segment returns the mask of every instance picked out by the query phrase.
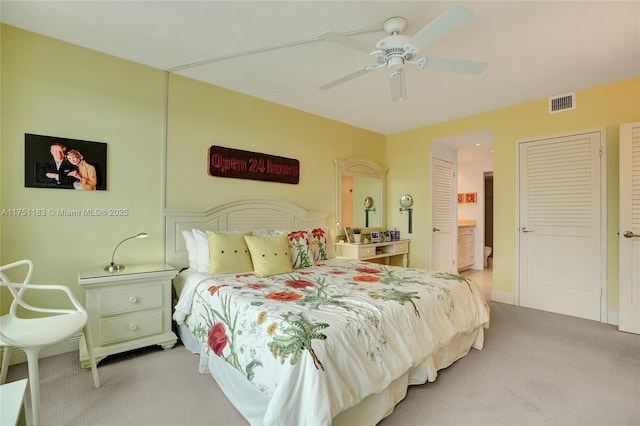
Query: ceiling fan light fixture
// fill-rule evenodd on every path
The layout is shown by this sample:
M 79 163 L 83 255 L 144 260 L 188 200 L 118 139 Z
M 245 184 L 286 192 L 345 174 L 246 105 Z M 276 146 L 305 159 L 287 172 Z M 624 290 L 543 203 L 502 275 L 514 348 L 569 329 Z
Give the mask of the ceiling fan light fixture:
M 401 68 L 404 63 L 404 61 L 402 57 L 397 56 L 395 57 L 391 57 L 389 58 L 387 63 L 389 68 L 393 69 L 397 69 Z
M 423 57 L 414 62 L 414 63 L 417 68 L 422 69 L 426 66 L 427 61 L 427 57 Z
M 414 46 L 410 44 L 406 44 L 404 47 L 404 51 L 408 54 L 413 54 L 417 53 L 418 49 Z

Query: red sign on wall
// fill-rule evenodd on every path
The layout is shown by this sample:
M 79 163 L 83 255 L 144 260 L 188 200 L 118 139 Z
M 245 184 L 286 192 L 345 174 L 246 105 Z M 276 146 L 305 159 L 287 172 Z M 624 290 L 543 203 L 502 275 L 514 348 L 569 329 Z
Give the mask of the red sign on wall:
M 210 146 L 208 153 L 208 174 L 211 176 L 235 178 L 277 182 L 292 184 L 298 184 L 300 171 L 299 160 L 247 151 L 217 146 Z

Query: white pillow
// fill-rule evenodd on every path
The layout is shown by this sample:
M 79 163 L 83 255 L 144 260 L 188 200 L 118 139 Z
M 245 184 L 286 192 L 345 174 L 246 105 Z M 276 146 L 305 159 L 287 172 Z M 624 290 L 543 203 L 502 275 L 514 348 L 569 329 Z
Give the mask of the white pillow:
M 197 271 L 197 250 L 195 240 L 193 235 L 192 230 L 183 230 L 182 233 L 185 243 L 188 254 L 189 268 Z
M 206 233 L 198 229 L 193 229 L 192 232 L 194 237 L 196 249 L 197 256 L 196 263 L 196 268 L 198 272 L 208 273 L 209 269 L 210 262 L 209 247 L 209 241 Z
M 329 259 L 337 257 L 336 256 L 335 248 L 334 244 L 335 242 L 332 236 L 331 232 L 329 228 L 322 228 L 326 231 L 325 232 L 327 247 L 326 246 L 327 254 Z
M 276 230 L 270 229 L 255 229 L 251 231 L 251 235 L 254 236 L 260 236 L 258 237 L 267 236 L 271 236 L 276 235 Z M 283 232 L 287 232 L 285 231 L 280 231 Z

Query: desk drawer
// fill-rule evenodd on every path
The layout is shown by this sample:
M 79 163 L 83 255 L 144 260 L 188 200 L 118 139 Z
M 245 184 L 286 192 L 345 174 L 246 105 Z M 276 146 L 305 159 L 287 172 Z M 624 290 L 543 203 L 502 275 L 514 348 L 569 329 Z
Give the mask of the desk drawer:
M 100 316 L 110 315 L 124 312 L 137 311 L 163 306 L 163 288 L 162 284 L 152 284 L 144 287 L 137 286 L 123 287 L 116 289 L 101 289 L 99 297 L 99 308 Z
M 403 253 L 408 252 L 408 242 L 403 242 L 399 243 L 396 243 L 394 246 L 393 252 L 396 253 Z
M 99 339 L 98 346 L 106 345 L 156 334 L 162 333 L 162 309 L 160 309 L 137 314 L 129 315 L 99 321 Z
M 377 255 L 376 254 L 376 248 L 372 246 L 370 247 L 360 247 L 360 258 L 368 257 Z

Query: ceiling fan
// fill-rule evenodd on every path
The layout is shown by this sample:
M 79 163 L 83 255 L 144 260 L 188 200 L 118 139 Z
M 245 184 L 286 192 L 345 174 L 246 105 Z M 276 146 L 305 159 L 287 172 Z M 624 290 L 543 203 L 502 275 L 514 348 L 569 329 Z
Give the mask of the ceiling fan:
M 375 58 L 377 64 L 371 65 L 321 86 L 320 90 L 326 90 L 365 74 L 386 67 L 391 71 L 389 76 L 392 101 L 400 101 L 406 99 L 406 86 L 404 76 L 403 65 L 412 64 L 421 69 L 429 69 L 455 72 L 474 75 L 480 75 L 485 69 L 488 63 L 462 59 L 435 57 L 426 57 L 416 58 L 416 53 L 457 28 L 474 16 L 467 9 L 456 4 L 448 9 L 425 27 L 411 37 L 399 34 L 407 25 L 407 20 L 402 17 L 394 17 L 387 19 L 384 23 L 383 28 L 389 35 L 378 42 L 375 47 L 337 32 L 329 31 L 320 34 L 318 38 L 368 53 Z

